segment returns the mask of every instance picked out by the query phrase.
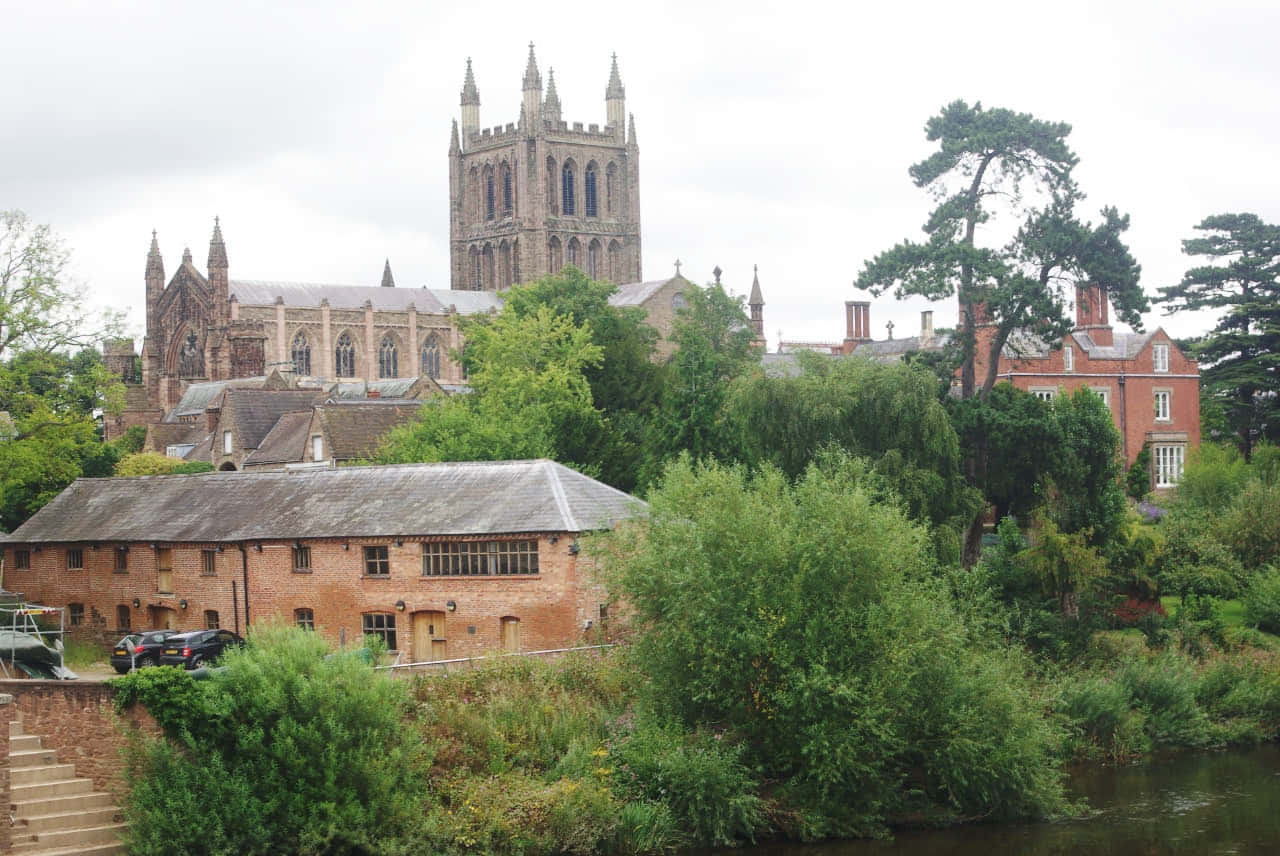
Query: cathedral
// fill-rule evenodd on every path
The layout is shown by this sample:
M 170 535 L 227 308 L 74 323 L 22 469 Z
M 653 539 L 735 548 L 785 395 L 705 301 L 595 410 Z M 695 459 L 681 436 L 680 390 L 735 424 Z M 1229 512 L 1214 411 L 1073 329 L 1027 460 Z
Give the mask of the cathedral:
M 461 347 L 457 315 L 495 313 L 502 305 L 498 290 L 575 265 L 594 278 L 634 286 L 621 291 L 616 302 L 641 306 L 688 285 L 679 275 L 655 284 L 641 283 L 638 154 L 634 119 L 626 120 L 624 91 L 615 55 L 605 89 L 605 125 L 563 122 L 553 72 L 549 71 L 546 91 L 530 44 L 519 122 L 482 130 L 479 124 L 479 94 L 469 59 L 461 93 L 461 122 L 454 120 L 449 148 L 450 289 L 397 288 L 389 261 L 384 263 L 380 284 L 337 285 L 233 278 L 221 224 L 215 219 L 205 270 L 198 269 L 188 248 L 169 279 L 154 231 L 144 270 L 146 330 L 140 355 L 131 339 L 107 343 L 103 351 L 107 366 L 126 381 L 126 411 L 105 427 L 109 438 L 133 426 L 168 421 L 192 386 L 281 375 L 291 384 L 320 387 L 426 377 L 446 390 L 466 384 L 462 366 L 450 356 Z

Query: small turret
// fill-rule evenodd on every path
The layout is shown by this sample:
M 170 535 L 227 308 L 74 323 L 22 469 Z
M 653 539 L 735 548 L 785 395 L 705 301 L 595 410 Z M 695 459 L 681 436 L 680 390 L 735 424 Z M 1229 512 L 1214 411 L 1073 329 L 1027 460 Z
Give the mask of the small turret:
M 456 119 L 452 121 L 451 139 L 449 151 L 450 155 L 457 155 L 461 153 L 461 149 L 459 135 L 459 127 Z
M 154 325 L 158 320 L 153 311 L 157 305 L 165 286 L 165 276 L 163 262 L 157 239 L 157 234 L 154 229 L 146 263 L 145 276 L 146 310 L 148 334 L 150 334 Z
M 555 85 L 554 73 L 554 69 L 549 69 L 549 79 L 546 97 L 543 106 L 543 115 L 544 119 L 550 122 L 557 123 L 561 121 L 562 116 L 561 105 Z
M 753 281 L 748 302 L 750 313 L 751 324 L 755 332 L 755 344 L 765 345 L 765 339 L 763 331 L 763 312 L 764 302 L 758 275 L 758 266 L 753 266 Z
M 210 243 L 207 272 L 209 283 L 213 298 L 212 322 L 218 326 L 224 326 L 229 320 L 229 296 L 228 263 L 226 249 L 221 231 L 219 218 L 215 216 L 215 224 Z
M 626 140 L 626 143 L 629 149 L 638 150 L 638 143 L 636 135 L 636 130 L 634 114 L 630 114 L 629 119 L 629 123 Z
M 220 228 L 220 220 L 215 215 L 215 225 L 211 239 L 207 264 L 211 276 L 216 269 L 220 269 L 225 272 L 228 267 L 226 248 Z
M 389 263 L 389 259 L 387 259 L 384 265 L 384 269 L 381 283 L 381 287 L 395 288 L 395 283 Z
M 621 81 L 615 52 L 612 57 L 611 73 L 605 93 L 607 117 L 607 125 L 612 128 L 613 132 L 620 142 L 624 142 L 623 137 L 625 130 L 625 90 Z
M 522 85 L 523 93 L 523 102 L 521 122 L 528 134 L 533 135 L 538 129 L 538 124 L 542 115 L 542 81 L 537 66 L 533 43 L 530 42 L 527 66 Z
M 461 115 L 461 129 L 463 142 L 468 141 L 472 133 L 479 132 L 479 114 L 480 100 L 473 73 L 471 59 L 468 57 L 463 87 L 460 95 Z

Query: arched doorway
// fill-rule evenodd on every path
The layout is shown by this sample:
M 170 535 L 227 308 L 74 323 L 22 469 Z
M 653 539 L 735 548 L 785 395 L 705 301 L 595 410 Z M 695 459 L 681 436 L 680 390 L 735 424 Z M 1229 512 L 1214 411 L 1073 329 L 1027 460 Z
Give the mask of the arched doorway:
M 237 467 L 232 462 L 228 461 L 222 464 L 219 468 L 219 471 L 236 471 Z

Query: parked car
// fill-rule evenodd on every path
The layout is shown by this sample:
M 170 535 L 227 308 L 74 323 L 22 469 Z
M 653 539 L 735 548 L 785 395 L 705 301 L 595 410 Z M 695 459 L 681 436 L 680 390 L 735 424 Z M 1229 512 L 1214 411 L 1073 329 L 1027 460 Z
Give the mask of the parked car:
M 244 639 L 229 630 L 220 629 L 187 632 L 172 636 L 165 640 L 160 659 L 162 665 L 181 665 L 188 669 L 193 669 L 207 662 L 215 660 L 226 648 L 244 645 Z
M 109 660 L 112 667 L 120 674 L 124 674 L 134 668 L 158 665 L 164 641 L 178 633 L 173 630 L 153 630 L 125 635 L 113 648 Z

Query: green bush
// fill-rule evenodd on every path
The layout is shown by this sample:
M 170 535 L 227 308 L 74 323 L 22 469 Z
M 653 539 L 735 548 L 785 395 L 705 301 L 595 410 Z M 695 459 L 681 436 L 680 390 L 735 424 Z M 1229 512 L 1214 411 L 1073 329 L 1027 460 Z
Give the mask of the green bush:
M 143 703 L 164 729 L 167 740 L 135 739 L 127 768 L 132 797 L 124 803 L 131 854 L 204 853 L 409 853 L 421 839 L 421 816 L 427 794 L 423 746 L 407 723 L 408 699 L 404 684 L 377 672 L 354 656 L 332 656 L 322 637 L 290 627 L 270 626 L 256 629 L 245 648 L 224 653 L 221 668 L 200 682 L 178 669 L 144 669 L 114 681 L 120 706 Z
M 1280 634 L 1280 569 L 1269 567 L 1257 573 L 1249 582 L 1244 593 L 1244 608 L 1246 623 L 1271 633 Z
M 752 478 L 742 468 L 675 463 L 650 499 L 648 524 L 622 528 L 592 542 L 592 553 L 634 611 L 638 634 L 632 646 L 637 667 L 649 681 L 648 704 L 692 731 L 726 730 L 744 739 L 744 762 L 760 776 L 777 782 L 782 806 L 804 812 L 807 836 L 878 833 L 890 819 L 927 812 L 1005 818 L 1051 816 L 1065 807 L 1057 755 L 1060 736 L 1041 714 L 1040 702 L 1017 653 L 998 643 L 973 637 L 952 605 L 949 582 L 938 571 L 929 532 L 866 487 L 867 468 L 856 460 L 834 458 L 810 469 L 794 484 L 768 466 Z
M 1078 681 L 1069 683 L 1062 690 L 1056 705 L 1057 711 L 1069 720 L 1083 739 L 1072 746 L 1072 753 L 1086 758 L 1100 756 L 1108 760 L 1123 760 L 1138 756 L 1150 750 L 1151 745 L 1146 733 L 1146 720 L 1143 714 L 1133 706 L 1129 687 L 1109 676 L 1089 675 Z
M 633 802 L 664 804 L 680 828 L 687 831 L 693 844 L 704 846 L 729 846 L 743 840 L 752 840 L 767 826 L 762 802 L 755 792 L 757 784 L 741 760 L 741 748 L 724 739 L 723 733 L 700 731 L 689 735 L 678 725 L 660 723 L 649 717 L 611 742 L 610 754 L 612 776 Z
M 1129 496 L 1135 499 L 1141 499 L 1151 492 L 1151 461 L 1152 457 L 1149 445 L 1144 445 L 1132 464 L 1128 469 L 1126 475 L 1126 491 Z

